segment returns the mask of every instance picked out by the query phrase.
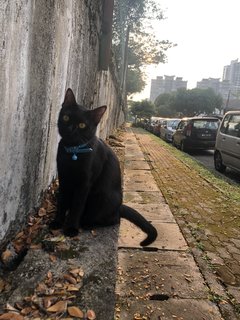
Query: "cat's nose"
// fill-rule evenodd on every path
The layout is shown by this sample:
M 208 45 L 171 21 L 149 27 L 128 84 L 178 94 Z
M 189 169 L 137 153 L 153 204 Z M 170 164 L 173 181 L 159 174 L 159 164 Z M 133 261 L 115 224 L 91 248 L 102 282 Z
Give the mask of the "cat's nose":
M 69 132 L 74 132 L 77 128 L 77 126 L 75 125 L 69 125 L 68 128 Z

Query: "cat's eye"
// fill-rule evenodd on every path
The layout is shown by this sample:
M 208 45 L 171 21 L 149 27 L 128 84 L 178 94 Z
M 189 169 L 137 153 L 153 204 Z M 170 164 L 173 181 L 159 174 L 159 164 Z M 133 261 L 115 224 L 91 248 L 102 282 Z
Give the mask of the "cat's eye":
M 79 127 L 80 129 L 84 129 L 86 126 L 86 124 L 84 123 L 79 123 Z
M 63 117 L 63 121 L 68 122 L 69 120 L 69 116 L 68 115 L 64 115 Z

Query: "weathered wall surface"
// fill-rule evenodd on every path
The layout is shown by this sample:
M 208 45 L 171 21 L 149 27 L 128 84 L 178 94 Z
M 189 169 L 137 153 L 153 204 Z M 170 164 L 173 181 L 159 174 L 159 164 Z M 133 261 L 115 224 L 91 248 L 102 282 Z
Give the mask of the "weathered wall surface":
M 90 107 L 106 104 L 108 108 L 108 112 L 99 131 L 103 138 L 123 120 L 115 79 L 110 71 L 98 71 L 99 40 L 101 29 L 102 1 L 85 0 L 0 0 L 0 25 L 1 29 L 0 38 L 0 133 L 0 241 L 24 222 L 26 215 L 32 207 L 38 204 L 41 191 L 45 190 L 56 173 L 56 166 L 55 161 L 58 138 L 56 123 L 58 112 L 64 96 L 65 90 L 70 86 L 75 93 L 78 102 Z

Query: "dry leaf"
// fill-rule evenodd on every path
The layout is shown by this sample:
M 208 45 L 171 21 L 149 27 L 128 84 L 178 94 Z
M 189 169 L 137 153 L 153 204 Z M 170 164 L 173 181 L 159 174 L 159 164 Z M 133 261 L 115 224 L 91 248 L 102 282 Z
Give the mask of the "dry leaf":
M 81 269 L 77 268 L 69 270 L 69 274 L 70 273 L 76 278 L 78 276 Z
M 56 282 L 54 286 L 57 288 L 63 288 L 63 284 L 60 282 Z
M 7 303 L 5 307 L 5 310 L 8 311 L 18 312 L 18 310 L 8 303 Z
M 42 244 L 40 243 L 38 244 L 31 244 L 30 247 L 32 250 L 37 250 L 42 248 Z
M 47 286 L 43 283 L 39 283 L 36 289 L 37 293 L 45 293 L 47 289 Z
M 61 230 L 59 229 L 55 230 L 51 230 L 51 233 L 56 237 L 60 235 L 61 235 Z
M 68 311 L 69 315 L 75 317 L 79 318 L 83 318 L 84 317 L 84 313 L 77 307 L 73 306 L 72 307 L 68 307 Z
M 27 307 L 21 310 L 21 314 L 25 316 L 26 315 L 27 315 L 33 311 L 34 310 L 30 307 Z
M 0 316 L 0 320 L 24 320 L 24 317 L 21 315 L 16 313 L 10 312 L 9 313 L 5 313 Z
M 22 231 L 18 233 L 15 238 L 16 240 L 23 237 L 24 236 L 24 232 Z
M 66 239 L 64 235 L 58 235 L 60 236 L 53 237 L 47 240 L 54 242 L 62 242 L 66 241 Z
M 56 262 L 57 258 L 55 255 L 50 254 L 49 257 L 50 261 L 54 263 Z
M 95 320 L 96 318 L 95 312 L 92 310 L 88 310 L 86 314 L 87 318 L 87 319 L 91 320 Z
M 52 299 L 48 297 L 43 299 L 43 304 L 46 309 L 50 307 L 52 303 Z
M 3 290 L 4 291 L 6 283 L 3 279 L 0 278 L 0 294 Z
M 93 236 L 97 236 L 97 232 L 95 230 L 91 230 L 91 233 Z
M 46 214 L 46 209 L 44 208 L 40 208 L 38 212 L 38 216 L 41 217 L 45 216 Z
M 79 291 L 79 288 L 78 288 L 73 285 L 69 285 L 68 287 L 67 285 L 67 291 Z
M 78 283 L 77 282 L 76 279 L 68 274 L 64 274 L 63 277 L 63 278 L 69 282 L 74 285 Z
M 60 301 L 58 302 L 52 306 L 47 309 L 47 311 L 52 312 L 65 312 L 67 308 L 67 302 L 65 301 Z
M 4 263 L 8 262 L 13 256 L 13 252 L 7 249 L 8 250 L 6 250 L 2 253 L 1 258 L 3 262 Z

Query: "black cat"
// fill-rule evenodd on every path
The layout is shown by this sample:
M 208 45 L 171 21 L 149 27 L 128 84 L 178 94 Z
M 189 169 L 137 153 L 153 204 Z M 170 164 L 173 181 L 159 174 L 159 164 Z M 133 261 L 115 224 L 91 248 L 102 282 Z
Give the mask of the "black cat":
M 78 235 L 78 227 L 87 228 L 92 228 L 98 226 L 108 226 L 120 223 L 120 217 L 125 218 L 139 227 L 147 234 L 147 238 L 141 242 L 142 247 L 150 244 L 157 238 L 157 231 L 150 223 L 135 210 L 127 206 L 122 204 L 122 195 L 121 176 L 119 162 L 116 156 L 111 149 L 100 139 L 95 134 L 97 126 L 106 109 L 106 106 L 102 106 L 90 111 L 84 107 L 77 104 L 72 90 L 68 89 L 59 115 L 58 126 L 61 139 L 59 143 L 57 157 L 57 164 L 59 184 L 58 208 L 55 218 L 50 225 L 50 229 L 58 229 L 63 227 L 63 231 L 66 236 L 72 237 Z

